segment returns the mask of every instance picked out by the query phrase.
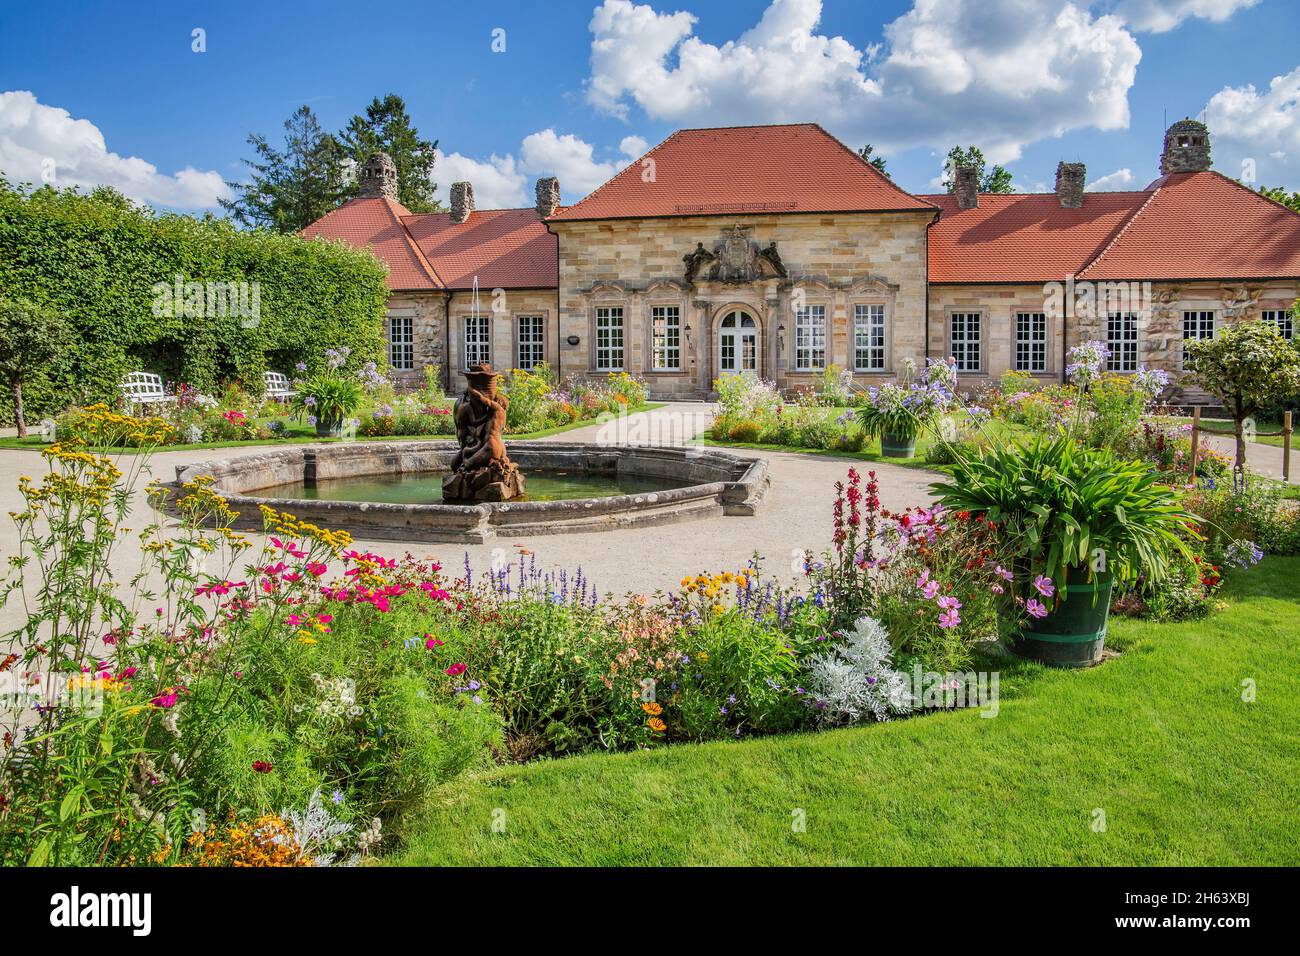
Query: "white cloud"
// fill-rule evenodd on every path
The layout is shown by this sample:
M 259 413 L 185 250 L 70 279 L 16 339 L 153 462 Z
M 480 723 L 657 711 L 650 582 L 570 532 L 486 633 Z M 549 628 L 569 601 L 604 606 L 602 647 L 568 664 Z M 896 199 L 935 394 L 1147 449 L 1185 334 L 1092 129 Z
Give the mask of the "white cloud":
M 630 135 L 623 138 L 620 142 L 619 147 L 619 151 L 630 159 L 636 159 L 645 154 L 649 148 L 649 142 L 642 137 L 635 135 Z
M 608 161 L 597 161 L 593 146 L 573 134 L 559 134 L 551 127 L 528 135 L 521 142 L 518 154 L 492 155 L 487 160 L 477 160 L 459 153 L 437 154 L 434 175 L 438 185 L 434 195 L 446 205 L 451 183 L 468 180 L 474 187 L 476 207 L 482 209 L 523 207 L 531 204 L 531 184 L 540 176 L 557 176 L 565 202 L 576 201 L 607 181 L 630 161 L 646 151 L 648 144 L 642 137 L 631 135 L 624 137 L 619 146 L 622 157 Z
M 584 196 L 611 178 L 625 163 L 595 161 L 593 146 L 571 134 L 559 135 L 549 128 L 526 136 L 521 144 L 521 159 L 523 167 L 535 175 L 552 175 L 558 177 L 563 192 L 569 195 Z
M 1259 90 L 1252 84 L 1240 87 L 1225 87 L 1211 98 L 1206 107 L 1206 121 L 1211 133 L 1215 167 L 1226 175 L 1236 178 L 1253 178 L 1253 184 L 1300 189 L 1300 66 L 1290 73 L 1274 77 L 1266 90 Z
M 108 150 L 102 132 L 87 119 L 74 119 L 67 110 L 41 104 L 30 91 L 0 92 L 0 171 L 12 182 L 48 183 L 60 187 L 77 186 L 87 190 L 103 185 L 112 186 L 134 200 L 177 209 L 204 209 L 216 207 L 218 198 L 229 198 L 229 189 L 216 171 L 201 171 L 188 166 L 173 175 L 160 174 L 155 166 L 138 157 L 123 157 Z
M 1102 176 L 1086 185 L 1086 190 L 1091 192 L 1120 191 L 1128 190 L 1133 185 L 1135 177 L 1131 169 L 1126 167 L 1117 170 L 1109 174 Z
M 1118 129 L 1129 125 L 1128 95 L 1142 51 L 1117 16 L 1097 16 L 1064 0 L 916 0 L 912 10 L 885 26 L 886 47 L 878 54 L 858 49 L 845 39 L 817 34 L 821 0 L 772 0 L 758 24 L 735 39 L 715 46 L 692 35 L 697 18 L 688 12 L 660 13 L 627 0 L 607 0 L 593 14 L 589 102 L 606 113 L 626 118 L 634 105 L 651 118 L 686 125 L 711 125 L 722 115 L 731 123 L 820 121 L 852 146 L 870 142 L 883 154 L 918 145 L 945 149 L 957 142 L 979 144 L 992 162 L 1014 160 L 1027 143 L 1078 128 Z
M 1115 15 L 1121 18 L 1134 30 L 1146 32 L 1161 33 L 1170 31 L 1187 19 L 1195 17 L 1218 23 L 1226 20 L 1239 10 L 1250 8 L 1258 4 L 1259 0 L 1119 0 L 1114 9 Z
M 443 154 L 437 150 L 434 168 L 434 177 L 437 183 L 435 197 L 445 205 L 449 203 L 450 188 L 452 183 L 460 181 L 470 182 L 474 188 L 475 206 L 482 209 L 519 208 L 529 204 L 527 191 L 528 177 L 518 166 L 512 154 L 501 157 L 494 154 L 486 161 L 478 161 L 459 153 Z

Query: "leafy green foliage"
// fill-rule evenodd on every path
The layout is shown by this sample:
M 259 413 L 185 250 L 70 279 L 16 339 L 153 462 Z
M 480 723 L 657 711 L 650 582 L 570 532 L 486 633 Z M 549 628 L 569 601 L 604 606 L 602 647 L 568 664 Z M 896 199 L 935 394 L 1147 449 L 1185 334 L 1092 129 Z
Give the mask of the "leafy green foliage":
M 1119 583 L 1132 582 L 1140 574 L 1157 583 L 1169 574 L 1173 553 L 1187 558 L 1186 529 L 1200 519 L 1184 510 L 1177 494 L 1142 462 L 1120 460 L 1110 451 L 1085 449 L 1066 435 L 1053 440 L 1039 439 L 1031 445 L 991 449 L 953 466 L 953 481 L 932 484 L 946 508 L 986 516 L 1015 539 L 1014 551 L 1026 566 L 1051 578 L 1063 595 L 1068 589 L 1067 569 L 1111 573 Z
M 71 328 L 60 313 L 39 307 L 30 302 L 10 300 L 0 297 L 0 376 L 12 396 L 14 416 L 19 438 L 26 436 L 23 388 L 32 379 L 44 375 L 46 366 L 53 361 L 71 338 Z
M 858 155 L 883 175 L 892 179 L 890 175 L 887 171 L 887 161 L 881 156 L 874 155 L 874 148 L 872 144 L 866 144 L 858 150 Z
M 384 266 L 367 251 L 262 231 L 239 231 L 230 222 L 156 213 L 133 205 L 108 189 L 85 195 L 72 190 L 39 189 L 29 194 L 0 181 L 0 287 L 8 297 L 26 299 L 66 316 L 75 330 L 72 342 L 53 360 L 46 383 L 26 404 L 37 413 L 117 399 L 117 384 L 123 373 L 143 369 L 211 391 L 220 380 L 234 378 L 260 394 L 263 370 L 290 370 L 297 361 L 318 364 L 322 345 L 348 346 L 358 359 L 383 359 Z M 235 314 L 188 317 L 179 309 L 155 315 L 160 288 L 172 288 L 179 275 L 182 282 L 257 282 L 259 289 L 259 315 L 254 321 Z
M 437 142 L 422 139 L 412 123 L 401 96 L 390 93 L 382 99 L 375 97 L 366 108 L 364 115 L 355 115 L 339 136 L 348 154 L 359 167 L 377 151 L 385 151 L 393 161 L 397 171 L 399 201 L 412 213 L 438 212 L 443 209 L 434 199 L 435 184 L 431 180 L 434 165 Z
M 322 130 L 313 111 L 304 104 L 286 121 L 284 150 L 275 149 L 262 135 L 252 134 L 247 138 L 258 158 L 242 160 L 253 172 L 249 183 L 231 182 L 227 184 L 238 195 L 234 200 L 218 200 L 235 220 L 245 225 L 264 227 L 283 233 L 296 233 L 342 203 L 347 191 L 344 162 L 346 156 L 338 139 Z
M 1282 337 L 1274 324 L 1253 320 L 1230 325 L 1212 338 L 1187 343 L 1187 365 L 1195 383 L 1219 399 L 1234 419 L 1236 434 L 1236 469 L 1244 469 L 1246 460 L 1245 420 L 1271 404 L 1279 395 L 1293 395 L 1300 391 L 1300 352 Z
M 978 191 L 984 193 L 1010 194 L 1014 192 L 1012 185 L 1012 174 L 999 164 L 989 168 L 983 153 L 978 147 L 972 145 L 965 148 L 956 145 L 948 152 L 944 167 L 944 187 L 949 192 L 953 192 L 955 188 L 956 169 L 961 166 L 975 166 L 978 170 Z
M 1286 206 L 1295 212 L 1300 213 L 1300 192 L 1293 191 L 1289 193 L 1282 187 L 1265 187 L 1261 186 L 1258 190 L 1259 194 L 1267 198 Z

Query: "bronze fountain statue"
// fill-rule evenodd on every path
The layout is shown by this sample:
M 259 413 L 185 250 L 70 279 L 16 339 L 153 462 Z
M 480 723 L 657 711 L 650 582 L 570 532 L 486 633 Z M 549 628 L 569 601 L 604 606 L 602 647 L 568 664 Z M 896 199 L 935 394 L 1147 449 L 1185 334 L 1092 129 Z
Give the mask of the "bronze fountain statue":
M 496 385 L 499 375 L 487 363 L 470 368 L 465 374 L 468 382 L 465 392 L 454 402 L 453 414 L 460 449 L 451 462 L 451 473 L 442 480 L 444 501 L 504 501 L 524 495 L 525 479 L 508 457 L 501 435 L 506 423 L 508 397 L 498 393 Z

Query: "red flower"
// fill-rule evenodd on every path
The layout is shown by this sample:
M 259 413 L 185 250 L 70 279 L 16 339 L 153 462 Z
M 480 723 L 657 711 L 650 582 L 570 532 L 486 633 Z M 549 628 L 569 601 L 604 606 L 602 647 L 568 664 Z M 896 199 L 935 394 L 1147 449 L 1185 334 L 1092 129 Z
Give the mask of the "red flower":
M 467 668 L 467 665 L 463 663 L 456 663 L 445 669 L 445 673 L 450 676 L 457 676 L 465 672 Z
M 270 773 L 273 765 L 267 761 L 258 760 L 253 762 L 252 767 L 253 770 L 258 773 Z

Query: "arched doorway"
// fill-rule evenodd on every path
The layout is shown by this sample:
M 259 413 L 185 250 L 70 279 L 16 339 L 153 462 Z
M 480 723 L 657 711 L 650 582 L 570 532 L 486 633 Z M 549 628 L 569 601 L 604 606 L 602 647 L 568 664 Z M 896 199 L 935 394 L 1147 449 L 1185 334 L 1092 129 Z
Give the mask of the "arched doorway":
M 744 310 L 734 309 L 727 312 L 721 320 L 718 337 L 718 368 L 720 373 L 727 374 L 746 372 L 758 372 L 759 355 L 758 346 L 758 326 L 754 318 Z

